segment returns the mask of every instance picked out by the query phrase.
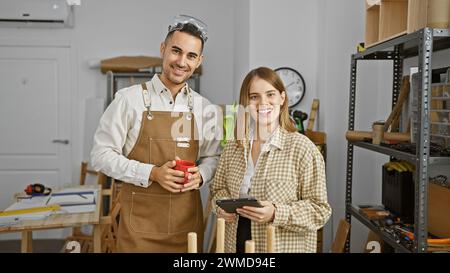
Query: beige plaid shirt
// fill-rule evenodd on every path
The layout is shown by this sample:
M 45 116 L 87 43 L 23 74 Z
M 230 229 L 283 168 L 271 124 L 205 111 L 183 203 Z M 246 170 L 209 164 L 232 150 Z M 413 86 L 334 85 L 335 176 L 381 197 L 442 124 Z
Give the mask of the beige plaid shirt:
M 276 241 L 276 252 L 280 253 L 299 252 L 316 252 L 317 231 L 326 223 L 331 214 L 331 208 L 327 200 L 325 169 L 323 158 L 315 145 L 306 137 L 298 133 L 290 133 L 279 127 L 276 131 L 271 141 L 277 148 L 261 153 L 257 167 L 251 181 L 251 189 L 249 194 L 261 201 L 267 200 L 272 202 L 276 207 L 274 221 Z M 235 141 L 228 141 L 220 160 L 211 188 L 211 192 L 214 212 L 218 209 L 214 201 L 221 199 L 238 198 L 241 186 L 246 169 L 246 158 L 244 154 L 244 148 L 238 146 Z M 257 252 L 266 252 L 266 231 L 267 223 L 251 222 L 251 229 L 252 238 L 255 242 Z M 237 221 L 233 223 L 226 223 L 225 234 L 225 252 L 232 253 L 236 252 L 236 241 Z M 245 150 L 249 151 L 248 142 Z

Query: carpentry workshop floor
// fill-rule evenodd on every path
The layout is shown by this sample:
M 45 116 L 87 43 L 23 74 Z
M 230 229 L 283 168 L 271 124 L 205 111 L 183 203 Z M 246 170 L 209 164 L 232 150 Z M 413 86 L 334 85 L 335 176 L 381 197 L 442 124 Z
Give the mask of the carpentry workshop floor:
M 60 239 L 38 239 L 33 241 L 33 253 L 56 253 L 61 252 L 64 245 L 65 241 Z M 21 246 L 21 242 L 18 240 L 6 240 L 4 241 L 0 241 L 0 253 L 20 253 Z

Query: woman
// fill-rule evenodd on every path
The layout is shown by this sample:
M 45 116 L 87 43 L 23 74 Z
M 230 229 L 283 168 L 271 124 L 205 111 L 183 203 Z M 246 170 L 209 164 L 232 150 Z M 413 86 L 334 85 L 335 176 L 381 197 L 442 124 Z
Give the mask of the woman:
M 316 252 L 317 231 L 326 223 L 331 214 L 331 208 L 327 201 L 324 160 L 322 156 L 313 143 L 306 137 L 298 133 L 288 113 L 287 97 L 282 81 L 274 71 L 263 66 L 250 72 L 243 81 L 240 94 L 240 108 L 235 131 L 235 140 L 229 140 L 223 151 L 211 188 L 213 208 L 219 218 L 224 218 L 226 222 L 225 252 L 244 252 L 246 239 L 255 241 L 256 252 L 266 252 L 266 226 L 272 224 L 276 229 L 276 252 L 284 253 L 291 252 Z M 237 210 L 237 214 L 227 213 L 215 205 L 216 200 L 244 197 L 251 196 L 259 200 L 263 207 L 245 207 Z

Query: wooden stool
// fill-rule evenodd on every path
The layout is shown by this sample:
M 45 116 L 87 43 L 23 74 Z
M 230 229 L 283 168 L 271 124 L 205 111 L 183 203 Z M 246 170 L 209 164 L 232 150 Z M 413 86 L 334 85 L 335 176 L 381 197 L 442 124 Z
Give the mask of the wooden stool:
M 216 227 L 217 225 L 216 234 L 216 253 L 225 253 L 225 219 L 218 217 Z M 266 239 L 267 243 L 266 250 L 267 253 L 275 253 L 275 247 L 276 243 L 275 236 L 275 227 L 272 225 L 268 225 L 266 232 Z M 197 234 L 194 232 L 190 232 L 188 235 L 188 253 L 197 253 Z M 245 252 L 248 253 L 255 253 L 255 242 L 251 240 L 246 241 Z
M 197 253 L 197 234 L 195 232 L 192 232 L 188 233 L 188 253 Z

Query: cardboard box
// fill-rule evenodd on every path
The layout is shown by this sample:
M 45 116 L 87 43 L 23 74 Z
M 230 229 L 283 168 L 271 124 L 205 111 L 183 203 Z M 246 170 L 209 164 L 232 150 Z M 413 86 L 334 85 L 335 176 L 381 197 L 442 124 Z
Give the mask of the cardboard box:
M 365 31 L 365 47 L 367 48 L 377 44 L 405 34 L 417 31 L 426 27 L 439 28 L 450 28 L 450 0 L 366 0 L 365 11 L 366 16 Z
M 428 218 L 428 232 L 436 236 L 443 238 L 450 238 L 450 189 L 433 183 L 429 183 Z

